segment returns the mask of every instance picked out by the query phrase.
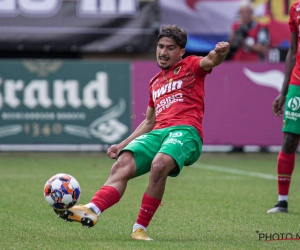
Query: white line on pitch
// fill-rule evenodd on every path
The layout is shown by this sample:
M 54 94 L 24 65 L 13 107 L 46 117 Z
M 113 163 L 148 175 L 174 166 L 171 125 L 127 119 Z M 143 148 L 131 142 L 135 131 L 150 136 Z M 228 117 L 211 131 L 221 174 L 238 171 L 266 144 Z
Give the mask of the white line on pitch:
M 265 174 L 257 172 L 253 172 L 236 169 L 226 167 L 211 165 L 206 165 L 197 163 L 195 164 L 190 166 L 190 167 L 214 171 L 226 173 L 229 173 L 239 175 L 254 177 L 265 179 L 273 180 L 277 180 L 277 176 L 269 174 Z

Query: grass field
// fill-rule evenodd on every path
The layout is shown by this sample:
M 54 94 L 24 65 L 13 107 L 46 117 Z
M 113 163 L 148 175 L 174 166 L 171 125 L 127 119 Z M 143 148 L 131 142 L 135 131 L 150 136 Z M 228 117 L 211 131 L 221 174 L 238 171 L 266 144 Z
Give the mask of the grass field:
M 15 153 L 11 154 L 1 153 L 0 161 L 0 249 L 58 249 L 62 250 L 79 249 L 101 249 L 131 249 L 175 249 L 179 250 L 198 249 L 300 249 L 300 240 L 285 240 L 265 241 L 271 238 L 294 238 L 300 236 L 300 192 L 298 192 L 300 183 L 299 154 L 296 159 L 296 165 L 290 190 L 289 205 L 290 214 L 267 214 L 266 210 L 275 205 L 277 198 L 276 167 L 277 154 L 267 153 L 203 153 L 199 161 L 192 166 L 186 167 L 177 178 L 169 178 L 164 198 L 147 231 L 149 236 L 155 240 L 150 242 L 132 241 L 130 235 L 139 209 L 141 198 L 148 183 L 148 175 L 131 180 L 125 193 L 120 202 L 103 213 L 95 227 L 87 229 L 75 222 L 71 223 L 58 219 L 43 197 L 43 188 L 47 179 L 57 173 L 64 172 L 73 175 L 80 183 L 82 192 L 80 203 L 87 203 L 104 182 L 108 175 L 113 161 L 104 154 L 52 154 L 48 153 L 30 154 Z

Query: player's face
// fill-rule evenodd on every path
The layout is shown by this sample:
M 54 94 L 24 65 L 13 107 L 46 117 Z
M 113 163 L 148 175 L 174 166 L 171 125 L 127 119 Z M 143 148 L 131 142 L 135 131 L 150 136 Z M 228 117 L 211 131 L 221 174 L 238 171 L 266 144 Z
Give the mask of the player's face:
M 185 52 L 185 49 L 176 44 L 176 43 L 172 38 L 166 37 L 162 37 L 158 42 L 157 47 L 156 54 L 158 66 L 163 69 L 167 69 L 171 67 L 181 60 Z

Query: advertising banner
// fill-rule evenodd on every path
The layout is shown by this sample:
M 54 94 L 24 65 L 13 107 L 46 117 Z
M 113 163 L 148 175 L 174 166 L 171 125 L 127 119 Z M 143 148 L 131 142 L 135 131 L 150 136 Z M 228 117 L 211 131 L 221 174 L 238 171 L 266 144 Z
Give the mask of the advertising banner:
M 242 146 L 246 145 L 269 146 L 276 146 L 281 145 L 283 135 L 281 131 L 282 119 L 272 115 L 272 103 L 279 93 L 284 77 L 284 63 L 275 64 L 261 63 L 237 63 L 225 62 L 213 69 L 212 73 L 206 77 L 205 88 L 205 112 L 203 121 L 204 137 L 204 145 L 225 145 Z M 148 89 L 150 79 L 160 70 L 155 62 L 145 61 L 134 61 L 133 83 L 134 85 L 133 95 L 134 101 L 133 112 L 135 116 L 133 123 L 134 129 L 145 118 L 144 114 L 148 104 L 149 91 Z
M 176 24 L 185 29 L 189 35 L 187 46 L 187 51 L 208 51 L 214 48 L 215 44 L 220 41 L 226 41 L 231 31 L 232 24 L 238 19 L 238 11 L 241 0 L 176 0 L 176 4 L 173 0 L 160 0 L 161 24 Z M 254 14 L 257 20 L 269 26 L 271 41 L 271 47 L 286 49 L 289 45 L 290 35 L 288 24 L 289 16 L 289 9 L 295 0 L 252 0 L 254 10 Z
M 71 0 L 64 1 L 60 0 L 0 0 L 0 51 L 12 51 L 81 52 L 145 52 L 152 48 L 152 38 L 157 29 L 156 25 L 158 16 L 157 11 L 157 2 L 153 0 Z
M 44 149 L 59 150 L 78 150 L 82 149 L 105 150 L 110 145 L 122 141 L 131 133 L 130 72 L 130 62 L 92 62 L 69 60 L 25 60 L 21 61 L 11 60 L 0 60 L 0 149 L 40 150 Z

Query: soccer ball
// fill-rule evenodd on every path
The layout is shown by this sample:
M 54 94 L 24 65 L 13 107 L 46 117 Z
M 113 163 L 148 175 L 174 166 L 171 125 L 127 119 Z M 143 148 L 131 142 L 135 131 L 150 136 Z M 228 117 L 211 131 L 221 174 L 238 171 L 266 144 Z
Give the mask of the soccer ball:
M 44 187 L 44 197 L 48 204 L 52 207 L 57 210 L 65 210 L 75 205 L 79 200 L 81 191 L 80 186 L 77 180 L 72 176 L 68 174 L 63 173 L 59 173 L 51 177 L 46 183 Z

